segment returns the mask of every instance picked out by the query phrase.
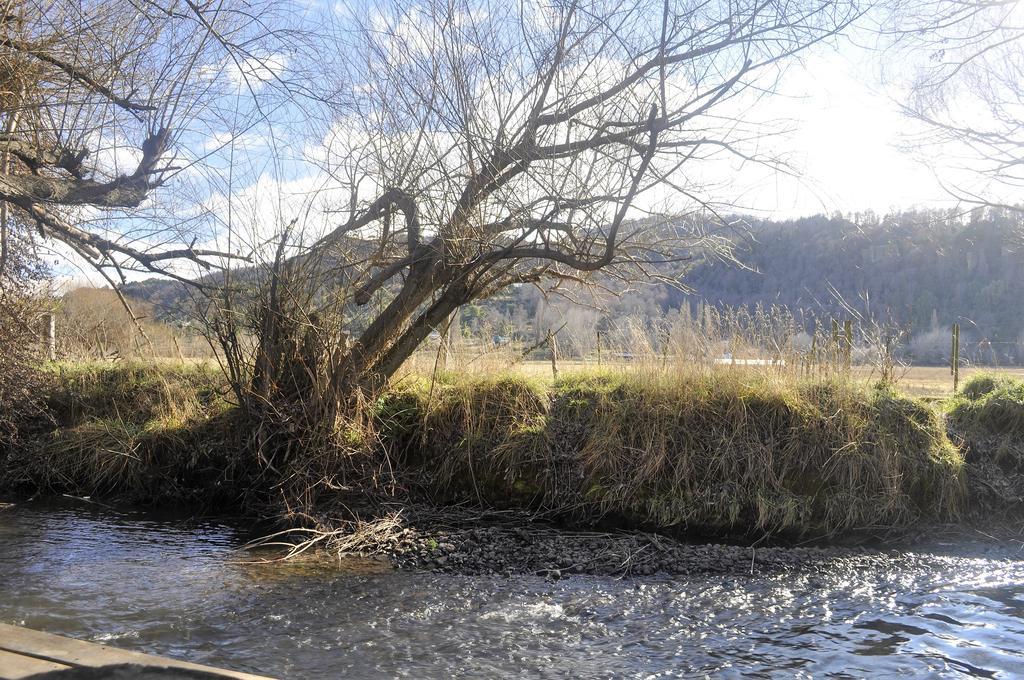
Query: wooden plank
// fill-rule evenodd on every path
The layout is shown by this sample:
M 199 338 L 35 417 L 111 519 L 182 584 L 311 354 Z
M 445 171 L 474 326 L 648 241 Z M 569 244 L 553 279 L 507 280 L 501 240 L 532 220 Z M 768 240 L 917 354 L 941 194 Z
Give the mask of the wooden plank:
M 158 656 L 125 650 L 5 624 L 0 624 L 0 651 L 32 657 L 38 660 L 69 666 L 97 666 L 130 663 L 142 665 L 181 668 L 204 671 L 242 680 L 272 680 L 264 676 L 220 669 Z M 0 678 L 16 677 L 6 675 L 4 671 L 0 671 Z
M 23 678 L 39 673 L 66 669 L 70 667 L 62 664 L 0 650 L 0 678 L 15 680 Z

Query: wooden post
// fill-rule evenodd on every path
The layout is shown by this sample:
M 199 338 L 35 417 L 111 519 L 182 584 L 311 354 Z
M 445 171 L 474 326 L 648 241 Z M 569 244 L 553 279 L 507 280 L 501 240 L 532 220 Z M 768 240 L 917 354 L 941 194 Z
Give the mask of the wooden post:
M 882 365 L 882 382 L 886 384 L 892 384 L 894 381 L 895 366 L 893 358 L 893 350 L 894 338 L 891 334 L 887 334 L 884 343 L 884 353 Z
M 841 355 L 841 349 L 839 337 L 839 325 L 837 320 L 833 318 L 831 321 L 831 333 L 832 355 L 831 360 L 833 371 L 838 359 Z
M 555 336 L 549 328 L 547 332 L 547 336 L 551 359 L 552 370 L 554 379 L 557 379 L 558 375 L 557 360 L 557 346 Z
M 454 311 L 450 316 L 446 325 L 441 334 L 440 341 L 438 361 L 437 362 L 439 370 L 446 370 L 449 354 L 452 348 L 454 335 L 457 324 L 457 317 L 458 311 Z
M 597 352 L 597 362 L 599 369 L 602 364 L 602 333 L 600 330 L 596 330 Z
M 810 375 L 812 371 L 817 368 L 817 329 L 815 329 L 813 334 L 808 363 L 807 374 Z
M 953 389 L 955 393 L 958 389 L 959 375 L 959 361 L 960 339 L 960 327 L 958 323 L 954 323 L 952 329 L 951 366 L 951 374 L 953 378 Z
M 51 312 L 47 312 L 42 315 L 42 330 L 43 348 L 47 359 L 53 362 L 56 358 L 56 346 L 55 315 Z
M 852 320 L 848 319 L 844 321 L 844 336 L 845 340 L 844 355 L 844 366 L 847 371 L 849 371 L 851 367 L 851 363 L 853 342 L 853 325 Z

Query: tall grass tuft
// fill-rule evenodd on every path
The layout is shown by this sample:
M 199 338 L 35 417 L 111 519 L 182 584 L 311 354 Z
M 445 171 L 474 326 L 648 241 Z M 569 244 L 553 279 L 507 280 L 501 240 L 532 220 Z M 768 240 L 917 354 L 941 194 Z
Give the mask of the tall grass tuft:
M 979 374 L 968 380 L 949 404 L 949 421 L 951 430 L 965 441 L 971 472 L 970 481 L 973 515 L 991 515 L 1024 514 L 1024 382 L 995 374 Z

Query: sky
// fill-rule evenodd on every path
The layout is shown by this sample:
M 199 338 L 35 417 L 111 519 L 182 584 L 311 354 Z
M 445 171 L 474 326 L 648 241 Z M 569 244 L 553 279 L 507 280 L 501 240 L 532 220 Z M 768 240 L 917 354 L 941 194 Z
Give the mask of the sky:
M 776 183 L 766 181 L 754 192 L 750 202 L 757 209 L 778 218 L 839 211 L 846 213 L 870 209 L 881 215 L 893 209 L 915 206 L 949 205 L 950 201 L 931 168 L 904 147 L 905 137 L 914 127 L 900 110 L 893 91 L 881 83 L 865 55 L 852 46 L 846 52 L 819 55 L 803 68 L 793 70 L 784 95 L 788 100 L 778 106 L 791 108 L 794 127 L 789 149 L 793 163 L 802 175 L 800 179 L 780 177 Z
M 733 180 L 739 195 L 738 204 L 761 216 L 783 219 L 838 211 L 848 215 L 869 209 L 878 214 L 913 207 L 948 207 L 956 204 L 939 179 L 948 176 L 941 150 L 931 149 L 926 156 L 908 147 L 908 140 L 919 128 L 900 111 L 901 87 L 885 82 L 877 53 L 843 40 L 841 45 L 820 50 L 787 71 L 777 94 L 761 108 L 765 117 L 784 119 L 789 132 L 773 143 L 799 176 L 795 177 L 747 164 L 735 166 Z
M 901 85 L 882 78 L 885 55 L 844 38 L 812 50 L 788 67 L 777 93 L 756 106 L 756 115 L 765 120 L 782 121 L 788 133 L 764 143 L 783 156 L 795 173 L 791 176 L 754 163 L 727 160 L 701 169 L 715 188 L 714 200 L 735 206 L 735 211 L 773 219 L 839 212 L 848 215 L 869 209 L 878 214 L 914 207 L 948 207 L 955 204 L 936 175 L 948 178 L 941 149 L 930 149 L 926 157 L 903 148 L 908 137 L 916 132 L 913 123 L 900 111 Z M 214 151 L 213 164 L 231 161 L 238 169 L 235 187 L 208 195 L 203 202 L 210 211 L 224 216 L 227 192 L 233 196 L 234 210 L 245 207 L 255 220 L 267 221 L 258 231 L 268 236 L 295 212 L 305 196 L 324 185 L 323 178 L 300 165 L 268 161 L 267 132 L 256 127 L 234 143 L 234 147 L 217 150 L 224 135 L 212 134 L 193 136 L 190 152 L 198 156 Z M 271 55 L 272 76 L 285 76 L 295 64 Z M 277 113 L 284 118 L 302 113 L 286 106 Z M 224 246 L 214 238 L 208 245 Z M 244 81 L 235 74 L 240 90 Z

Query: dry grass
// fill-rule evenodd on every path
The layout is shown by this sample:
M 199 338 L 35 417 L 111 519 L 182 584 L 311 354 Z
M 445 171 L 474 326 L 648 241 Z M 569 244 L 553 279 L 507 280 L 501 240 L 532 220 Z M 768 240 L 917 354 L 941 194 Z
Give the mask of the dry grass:
M 51 388 L 46 400 L 57 427 L 10 457 L 2 474 L 7 485 L 87 495 L 118 495 L 138 500 L 197 499 L 232 476 L 240 440 L 232 430 L 229 408 L 222 397 L 223 383 L 219 373 L 207 365 L 176 362 L 120 362 L 116 364 L 115 363 L 51 364 Z
M 456 337 L 446 352 L 436 340 L 421 348 L 405 365 L 405 375 L 431 375 L 439 371 L 481 377 L 511 373 L 529 377 L 553 377 L 552 353 L 555 357 L 554 365 L 560 375 L 597 370 L 639 374 L 665 373 L 669 375 L 707 369 L 725 358 L 770 360 L 778 364 L 761 370 L 789 380 L 799 380 L 809 377 L 860 381 L 871 386 L 883 379 L 897 386 L 901 392 L 919 397 L 944 398 L 953 396 L 953 380 L 948 366 L 905 366 L 893 354 L 900 349 L 895 340 L 890 345 L 887 338 L 900 338 L 898 329 L 879 326 L 862 319 L 854 322 L 814 319 L 810 313 L 777 307 L 752 310 L 708 307 L 697 319 L 685 314 L 671 319 L 624 319 L 608 329 L 571 332 L 567 329 L 555 333 L 554 348 L 541 337 L 536 343 L 522 338 L 499 346 L 480 338 Z M 975 375 L 993 372 L 1024 379 L 1024 368 L 960 367 L 961 384 Z M 816 330 L 811 336 L 803 329 L 813 326 Z
M 940 398 L 945 398 L 953 396 L 953 381 L 948 367 L 923 367 L 911 366 L 900 376 L 897 384 L 901 391 L 918 396 Z M 993 374 L 1024 381 L 1024 368 L 961 367 L 960 372 L 961 385 L 966 385 L 975 377 Z
M 432 475 L 431 485 L 445 500 L 466 499 L 489 504 L 523 505 L 583 520 L 614 518 L 630 525 L 715 532 L 831 534 L 859 527 L 904 525 L 923 518 L 944 519 L 956 516 L 963 500 L 962 457 L 947 437 L 941 415 L 927 405 L 887 390 L 832 378 L 795 378 L 750 370 L 712 369 L 671 372 L 581 372 L 553 381 L 512 375 L 462 379 L 446 376 L 432 387 L 427 380 L 409 380 L 380 403 L 380 418 L 385 439 L 395 444 L 395 454 L 411 465 L 423 465 Z
M 130 300 L 131 315 L 115 291 L 109 288 L 85 288 L 70 290 L 57 303 L 56 329 L 59 355 L 64 358 L 78 360 L 175 358 L 173 359 L 212 358 L 214 353 L 205 338 L 193 329 L 177 327 L 158 320 L 153 305 L 139 300 Z
M 900 392 L 916 397 L 945 398 L 953 396 L 953 381 L 948 367 L 921 366 L 908 366 L 897 370 L 895 384 Z M 453 372 L 480 377 L 508 372 L 528 377 L 552 378 L 552 366 L 550 360 L 500 361 L 492 357 L 485 360 L 467 361 L 455 357 L 449 364 L 457 367 Z M 595 359 L 560 359 L 557 364 L 560 373 L 569 374 L 599 370 L 629 373 L 649 373 L 653 370 L 663 370 L 668 374 L 682 370 L 673 360 L 666 365 L 659 361 L 640 360 L 634 361 L 604 360 L 600 366 Z M 975 376 L 993 374 L 1024 380 L 1024 368 L 965 367 L 960 369 L 961 385 Z M 852 366 L 848 373 L 841 371 L 831 372 L 839 376 L 847 375 L 851 378 L 869 385 L 879 381 L 880 372 L 872 366 Z M 407 374 L 429 374 L 429 357 L 421 356 L 410 368 Z M 798 377 L 801 372 L 767 367 L 762 370 L 770 374 Z

